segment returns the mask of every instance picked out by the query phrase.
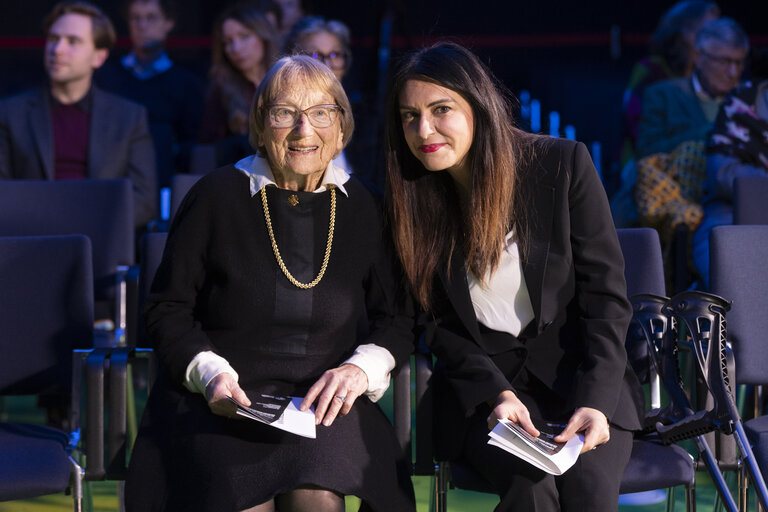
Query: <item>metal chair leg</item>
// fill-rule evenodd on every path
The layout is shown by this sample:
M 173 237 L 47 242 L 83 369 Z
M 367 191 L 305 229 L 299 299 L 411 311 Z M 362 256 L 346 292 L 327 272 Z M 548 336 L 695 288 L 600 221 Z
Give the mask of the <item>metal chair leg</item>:
M 671 488 L 666 489 L 666 512 L 674 512 L 675 508 L 675 488 L 671 487 Z
M 686 504 L 686 512 L 696 512 L 695 483 L 685 486 Z
M 118 488 L 118 512 L 125 512 L 125 482 L 126 481 L 122 480 L 118 482 L 117 490 Z
M 72 466 L 70 476 L 70 483 L 73 500 L 73 508 L 74 512 L 83 512 L 83 482 L 84 472 L 81 466 L 70 456 L 69 459 Z
M 437 512 L 447 512 L 447 483 L 448 479 L 447 470 L 448 472 L 447 464 L 444 462 L 436 465 L 436 504 Z

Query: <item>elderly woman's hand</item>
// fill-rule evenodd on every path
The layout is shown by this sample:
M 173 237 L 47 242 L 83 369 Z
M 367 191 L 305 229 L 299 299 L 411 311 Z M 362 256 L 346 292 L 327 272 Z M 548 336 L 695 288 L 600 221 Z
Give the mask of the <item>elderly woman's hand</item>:
M 309 390 L 302 403 L 300 409 L 305 412 L 317 400 L 315 414 L 316 424 L 322 424 L 329 427 L 337 416 L 344 416 L 349 412 L 356 399 L 368 389 L 368 379 L 366 373 L 356 365 L 348 363 L 336 368 L 327 370 Z
M 205 394 L 210 410 L 215 414 L 232 418 L 236 417 L 236 405 L 229 400 L 229 396 L 246 406 L 250 406 L 251 402 L 230 373 L 223 372 L 218 374 L 210 381 L 206 387 Z

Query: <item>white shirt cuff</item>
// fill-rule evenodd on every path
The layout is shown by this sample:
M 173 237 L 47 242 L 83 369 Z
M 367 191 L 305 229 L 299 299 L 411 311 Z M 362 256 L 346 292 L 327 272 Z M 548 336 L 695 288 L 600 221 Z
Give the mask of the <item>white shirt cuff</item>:
M 228 373 L 232 375 L 237 383 L 239 376 L 229 364 L 227 360 L 211 351 L 204 351 L 197 354 L 192 360 L 187 367 L 183 384 L 189 391 L 199 393 L 205 396 L 205 390 L 209 382 L 217 375 L 221 373 Z
M 395 360 L 391 353 L 386 349 L 375 344 L 365 344 L 359 346 L 351 357 L 344 362 L 353 364 L 359 367 L 366 373 L 368 380 L 368 390 L 364 393 L 373 402 L 378 401 L 389 387 L 390 379 L 390 374 L 395 366 Z

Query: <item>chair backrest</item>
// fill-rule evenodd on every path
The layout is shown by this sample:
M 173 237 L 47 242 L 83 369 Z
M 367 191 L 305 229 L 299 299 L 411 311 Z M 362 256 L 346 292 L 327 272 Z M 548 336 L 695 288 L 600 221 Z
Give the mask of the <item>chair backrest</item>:
M 167 238 L 167 232 L 147 233 L 142 239 L 139 287 L 139 295 L 140 305 L 142 305 L 150 289 L 154 276 L 161 261 Z
M 70 389 L 71 384 L 72 349 L 91 347 L 93 335 L 93 283 L 90 240 L 82 235 L 33 237 L 0 237 L 0 353 L 0 394 L 35 394 L 45 391 Z
M 93 252 L 93 266 L 96 300 L 105 300 L 114 298 L 117 265 L 132 265 L 135 260 L 134 243 L 133 196 L 131 182 L 127 179 L 103 180 L 88 180 L 49 181 L 31 180 L 0 180 L 0 236 L 11 236 L 84 234 L 90 238 Z
M 768 259 L 768 226 L 751 225 L 747 226 L 716 226 L 710 234 L 710 260 L 711 292 L 733 302 L 727 316 L 727 335 L 732 344 L 736 371 L 736 382 L 743 384 L 768 384 L 768 337 L 768 314 L 766 314 L 766 299 L 768 295 L 768 274 L 766 270 Z
M 658 233 L 653 228 L 625 228 L 616 230 L 625 262 L 624 272 L 627 283 L 627 293 L 628 297 L 639 294 L 665 295 L 665 285 L 663 261 Z
M 142 313 L 146 298 L 149 293 L 153 279 L 161 261 L 167 237 L 167 232 L 147 233 L 142 239 L 141 243 L 139 284 L 138 297 L 138 329 L 137 346 L 148 347 L 148 339 L 143 320 Z
M 176 174 L 172 177 L 171 186 L 171 206 L 170 219 L 172 220 L 176 213 L 182 201 L 190 189 L 203 175 L 201 174 Z
M 768 224 L 768 185 L 768 176 L 746 176 L 737 178 L 734 183 L 734 218 L 733 223 L 737 225 L 755 225 Z
M 665 283 L 663 261 L 658 233 L 654 229 L 648 228 L 625 228 L 616 230 L 625 262 L 624 272 L 627 285 L 627 294 L 629 298 L 639 294 L 665 295 Z M 634 320 L 630 325 L 625 345 L 630 363 L 641 382 L 650 383 L 651 399 L 651 405 L 656 407 L 660 400 L 660 383 L 657 375 L 653 370 L 651 359 L 655 354 L 650 353 L 645 339 L 642 335 L 642 329 Z

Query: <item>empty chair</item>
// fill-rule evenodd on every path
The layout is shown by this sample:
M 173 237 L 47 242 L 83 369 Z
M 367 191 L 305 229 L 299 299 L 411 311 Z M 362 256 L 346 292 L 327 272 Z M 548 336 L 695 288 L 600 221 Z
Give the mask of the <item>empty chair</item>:
M 636 438 L 633 442 L 632 454 L 622 477 L 620 493 L 634 493 L 685 485 L 687 510 L 695 510 L 695 470 L 693 458 L 682 448 L 676 445 L 664 446 L 648 438 Z M 617 230 L 619 241 L 625 261 L 625 277 L 627 284 L 627 295 L 631 297 L 643 294 L 648 294 L 663 297 L 665 293 L 665 283 L 662 254 L 658 233 L 652 228 L 627 228 Z M 632 364 L 643 383 L 650 385 L 651 397 L 651 408 L 660 408 L 660 383 L 652 359 L 656 355 L 650 352 L 643 340 L 639 340 L 630 333 L 627 339 L 627 350 Z M 668 503 L 674 503 L 674 496 L 671 491 L 668 495 Z
M 171 186 L 171 206 L 170 219 L 172 220 L 180 205 L 189 190 L 202 176 L 202 174 L 176 174 L 172 177 Z
M 765 313 L 766 298 L 768 294 L 768 274 L 764 271 L 768 257 L 768 226 L 754 225 L 739 226 L 719 226 L 714 228 L 710 236 L 710 247 L 712 292 L 732 302 L 727 319 L 727 335 L 732 347 L 735 363 L 735 375 L 736 383 L 756 386 L 755 418 L 744 422 L 744 429 L 750 441 L 758 465 L 764 476 L 768 470 L 768 417 L 759 408 L 760 389 L 768 380 L 768 345 L 765 337 L 768 330 L 768 317 Z
M 761 225 L 768 224 L 768 180 L 768 176 L 744 176 L 736 179 L 734 183 L 734 215 L 733 224 L 740 225 Z
M 132 265 L 135 259 L 134 248 L 133 193 L 129 179 L 112 180 L 69 180 L 65 181 L 9 180 L 0 181 L 0 236 L 83 234 L 90 238 L 93 252 L 93 269 L 97 319 L 108 318 L 119 324 L 118 311 L 115 304 L 117 299 L 118 267 Z
M 72 392 L 72 349 L 91 347 L 93 332 L 93 285 L 90 240 L 82 235 L 43 237 L 0 237 L 0 332 L 0 395 L 37 395 L 54 391 L 65 394 Z M 81 498 L 81 470 L 71 455 L 70 432 L 39 425 L 0 422 L 0 502 L 62 492 L 71 485 L 76 504 Z
M 161 260 L 167 237 L 167 232 L 159 232 L 155 233 L 149 233 L 144 236 L 141 241 L 140 264 L 139 293 L 138 291 L 138 309 L 140 313 L 143 309 L 144 303 L 149 291 L 157 269 Z M 142 315 L 139 315 L 138 341 L 136 345 L 144 347 L 149 346 L 149 342 L 144 327 Z

